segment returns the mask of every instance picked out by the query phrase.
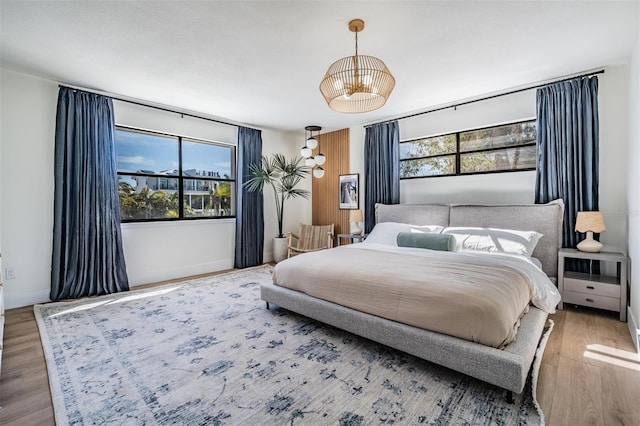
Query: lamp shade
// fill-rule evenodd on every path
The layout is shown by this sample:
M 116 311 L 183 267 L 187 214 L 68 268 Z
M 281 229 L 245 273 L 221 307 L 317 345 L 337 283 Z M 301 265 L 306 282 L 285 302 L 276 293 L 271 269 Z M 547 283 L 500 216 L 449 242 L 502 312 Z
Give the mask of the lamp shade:
M 364 220 L 362 211 L 358 209 L 359 210 L 351 210 L 350 213 L 350 221 L 353 222 L 361 222 Z
M 319 153 L 314 157 L 316 165 L 321 165 L 325 164 L 326 160 L 326 158 L 323 153 Z
M 584 233 L 585 232 L 589 232 L 600 233 L 606 231 L 606 229 L 602 212 L 598 211 L 582 211 L 578 212 L 576 220 L 575 231 Z
M 316 148 L 318 145 L 318 141 L 313 137 L 311 137 L 307 139 L 306 143 L 306 147 L 312 149 L 312 150 Z
M 382 60 L 375 57 L 363 55 L 344 57 L 333 63 L 329 68 L 320 84 L 320 90 L 327 103 L 332 110 L 343 113 L 361 113 L 375 110 L 383 106 L 390 95 L 395 85 L 395 79 Z
M 304 158 L 308 158 L 311 157 L 312 153 L 312 150 L 305 145 L 305 146 L 302 147 L 300 152 L 302 157 Z
M 321 167 L 316 167 L 313 171 L 313 176 L 317 178 L 321 178 L 323 177 L 325 173 L 323 168 Z
M 375 57 L 358 54 L 358 33 L 364 29 L 365 25 L 364 21 L 360 19 L 354 19 L 349 22 L 349 30 L 355 34 L 355 55 L 342 58 L 336 61 L 329 67 L 320 84 L 320 90 L 329 107 L 335 111 L 343 113 L 362 113 L 376 110 L 385 104 L 395 85 L 395 79 L 383 61 Z

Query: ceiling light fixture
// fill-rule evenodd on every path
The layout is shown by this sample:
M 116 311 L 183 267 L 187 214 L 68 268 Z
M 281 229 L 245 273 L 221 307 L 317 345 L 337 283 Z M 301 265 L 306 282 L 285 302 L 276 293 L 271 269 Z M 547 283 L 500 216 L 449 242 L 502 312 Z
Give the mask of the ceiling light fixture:
M 333 63 L 329 68 L 320 84 L 320 90 L 330 108 L 335 111 L 345 113 L 361 113 L 376 110 L 385 104 L 395 85 L 395 79 L 382 60 L 372 56 L 358 55 L 358 33 L 364 29 L 364 21 L 360 19 L 355 19 L 349 22 L 349 30 L 355 33 L 355 55 L 343 58 Z
M 306 141 L 300 152 L 303 158 L 305 158 L 305 165 L 309 167 L 313 168 L 313 177 L 320 178 L 324 176 L 324 169 L 320 166 L 326 163 L 326 157 L 320 151 L 318 136 L 314 136 L 313 132 L 319 132 L 322 128 L 319 126 L 305 126 L 305 135 Z M 314 148 L 318 148 L 318 152 L 314 158 L 313 153 Z

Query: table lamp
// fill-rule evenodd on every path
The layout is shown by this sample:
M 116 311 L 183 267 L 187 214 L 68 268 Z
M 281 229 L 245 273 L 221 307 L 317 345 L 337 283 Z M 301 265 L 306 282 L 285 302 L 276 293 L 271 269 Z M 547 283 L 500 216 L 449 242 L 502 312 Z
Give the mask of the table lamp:
M 351 233 L 355 235 L 359 235 L 362 234 L 363 230 L 359 227 L 359 222 L 361 222 L 364 220 L 362 211 L 358 209 L 359 210 L 351 210 L 350 213 L 350 222 L 354 222 L 356 224 L 351 228 Z
M 593 233 L 600 233 L 606 231 L 606 229 L 602 212 L 598 211 L 583 211 L 578 212 L 576 220 L 575 231 L 584 233 L 586 232 L 586 238 L 577 245 L 577 249 L 584 252 L 599 252 L 603 246 L 600 242 L 593 239 Z

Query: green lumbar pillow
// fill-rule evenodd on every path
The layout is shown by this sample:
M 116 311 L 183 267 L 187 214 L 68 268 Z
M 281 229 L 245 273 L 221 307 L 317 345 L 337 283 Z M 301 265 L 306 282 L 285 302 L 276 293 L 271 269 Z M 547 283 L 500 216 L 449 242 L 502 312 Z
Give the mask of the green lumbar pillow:
M 401 247 L 409 247 L 445 251 L 455 251 L 456 243 L 455 239 L 452 235 L 446 234 L 407 232 L 400 232 L 397 236 L 397 245 Z

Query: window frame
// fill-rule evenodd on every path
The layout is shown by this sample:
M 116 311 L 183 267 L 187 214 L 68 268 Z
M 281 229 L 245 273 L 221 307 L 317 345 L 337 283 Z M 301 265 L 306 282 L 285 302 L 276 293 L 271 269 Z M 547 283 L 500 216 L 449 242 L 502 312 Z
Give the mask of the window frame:
M 521 120 L 494 125 L 468 129 L 455 132 L 450 132 L 442 133 L 416 138 L 401 140 L 399 144 L 413 142 L 419 140 L 444 136 L 455 135 L 456 143 L 456 151 L 444 154 L 439 154 L 399 159 L 399 165 L 406 161 L 444 157 L 455 156 L 455 172 L 450 174 L 444 174 L 417 176 L 400 177 L 400 180 L 434 178 L 460 176 L 466 176 L 490 174 L 535 171 L 537 167 L 517 169 L 496 170 L 461 173 L 461 156 L 469 154 L 491 152 L 509 149 L 534 146 L 534 148 L 537 144 L 537 138 L 532 142 L 510 147 L 486 148 L 460 152 L 460 136 L 462 133 L 478 131 L 505 126 L 534 122 L 535 124 L 536 118 Z
M 176 139 L 178 146 L 178 176 L 170 176 L 154 173 L 124 172 L 116 171 L 116 177 L 118 180 L 120 176 L 130 176 L 178 179 L 178 217 L 174 218 L 169 217 L 136 219 L 124 219 L 121 217 L 120 223 L 168 222 L 182 221 L 187 220 L 210 220 L 235 219 L 237 211 L 234 207 L 234 214 L 227 216 L 202 216 L 184 217 L 184 180 L 203 180 L 215 182 L 230 182 L 232 186 L 232 196 L 237 195 L 237 146 L 232 144 L 209 140 L 195 137 L 185 136 L 158 131 L 143 129 L 125 125 L 120 125 L 116 124 L 115 129 L 125 131 L 166 137 Z M 183 169 L 183 158 L 182 145 L 183 141 L 192 142 L 220 146 L 231 149 L 232 158 L 231 161 L 231 178 L 200 176 L 194 177 L 184 176 Z M 235 208 L 235 202 L 233 199 L 232 204 Z

